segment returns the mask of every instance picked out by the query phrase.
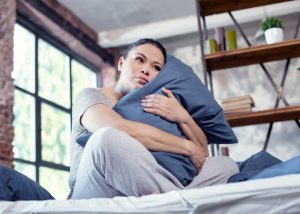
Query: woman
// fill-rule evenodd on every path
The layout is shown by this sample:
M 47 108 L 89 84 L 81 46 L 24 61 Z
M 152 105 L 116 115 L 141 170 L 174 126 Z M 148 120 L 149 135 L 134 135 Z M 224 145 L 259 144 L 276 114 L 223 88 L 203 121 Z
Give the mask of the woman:
M 123 96 L 153 80 L 163 67 L 166 60 L 166 51 L 160 43 L 151 39 L 142 39 L 130 45 L 124 56 L 119 59 L 118 68 L 121 73 L 117 84 L 111 87 L 96 89 L 91 88 L 83 90 L 77 97 L 73 110 L 73 122 L 71 152 L 71 169 L 69 181 L 72 199 L 87 198 L 96 198 L 120 196 L 138 196 L 187 188 L 193 188 L 221 183 L 226 183 L 229 177 L 238 172 L 236 164 L 229 157 L 218 157 L 208 158 L 207 141 L 206 136 L 168 89 L 162 89 L 167 96 L 155 95 L 148 95 L 140 102 L 146 112 L 153 113 L 178 124 L 180 128 L 186 137 L 185 139 L 172 135 L 146 124 L 125 120 L 112 109 L 113 105 Z M 189 185 L 185 187 L 169 172 L 156 162 L 149 150 L 154 151 L 163 151 L 187 156 L 195 166 L 199 173 Z M 75 141 L 76 137 L 87 130 L 93 133 L 83 150 Z

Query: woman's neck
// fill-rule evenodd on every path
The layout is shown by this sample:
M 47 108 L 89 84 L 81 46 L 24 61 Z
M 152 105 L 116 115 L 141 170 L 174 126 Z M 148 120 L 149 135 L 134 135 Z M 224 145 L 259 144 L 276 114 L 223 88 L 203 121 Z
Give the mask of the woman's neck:
M 105 94 L 112 102 L 114 104 L 120 99 L 128 93 L 125 89 L 126 88 L 121 86 L 123 85 L 117 83 L 113 86 L 108 87 L 104 88 L 103 89 Z

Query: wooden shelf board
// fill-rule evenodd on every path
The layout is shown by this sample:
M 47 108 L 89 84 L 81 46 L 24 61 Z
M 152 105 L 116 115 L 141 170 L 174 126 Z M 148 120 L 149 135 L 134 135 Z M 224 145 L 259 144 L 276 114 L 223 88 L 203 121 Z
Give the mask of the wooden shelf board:
M 281 42 L 268 45 L 264 45 L 254 46 L 246 48 L 242 48 L 229 51 L 221 51 L 213 54 L 205 55 L 204 57 L 207 63 L 208 69 L 212 71 L 215 70 L 230 68 L 241 66 L 249 65 L 264 62 L 274 61 L 289 58 L 300 57 L 300 39 L 292 39 L 294 40 L 289 40 Z
M 293 106 L 289 107 L 275 109 L 253 112 L 236 114 L 237 115 L 225 115 L 225 117 L 230 125 L 233 127 L 261 124 L 266 123 L 291 120 L 300 119 L 300 106 Z
M 206 16 L 209 15 L 227 12 L 230 11 L 245 9 L 253 7 L 256 7 L 270 4 L 279 3 L 289 1 L 287 0 L 199 0 L 200 5 L 202 9 L 202 14 Z

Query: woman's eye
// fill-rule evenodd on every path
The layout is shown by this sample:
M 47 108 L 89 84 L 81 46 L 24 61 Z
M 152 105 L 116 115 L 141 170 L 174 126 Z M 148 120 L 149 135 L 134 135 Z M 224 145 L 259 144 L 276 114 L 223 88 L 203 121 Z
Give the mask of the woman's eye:
M 143 62 L 143 59 L 141 57 L 137 57 L 136 60 L 138 62 Z
M 161 71 L 161 68 L 158 66 L 154 66 L 154 69 L 157 71 Z

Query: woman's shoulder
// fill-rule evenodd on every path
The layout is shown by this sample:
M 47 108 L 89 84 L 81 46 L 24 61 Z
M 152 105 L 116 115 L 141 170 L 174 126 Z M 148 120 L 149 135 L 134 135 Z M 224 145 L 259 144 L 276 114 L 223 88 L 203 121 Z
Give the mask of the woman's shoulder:
M 77 95 L 75 99 L 75 104 L 77 104 L 82 105 L 83 103 L 87 104 L 88 103 L 101 103 L 111 105 L 111 102 L 107 97 L 104 92 L 103 88 L 84 88 L 84 89 L 80 91 Z
M 82 89 L 76 96 L 76 99 L 75 100 L 85 99 L 89 98 L 93 99 L 94 98 L 100 99 L 99 98 L 103 99 L 104 97 L 105 96 L 102 88 L 86 88 Z
M 101 88 L 96 88 L 88 87 L 90 88 L 85 88 L 80 91 L 77 95 L 77 97 L 79 96 L 83 96 L 87 95 L 86 96 L 95 94 L 97 95 L 101 94 L 99 95 L 103 94 L 103 89 Z

